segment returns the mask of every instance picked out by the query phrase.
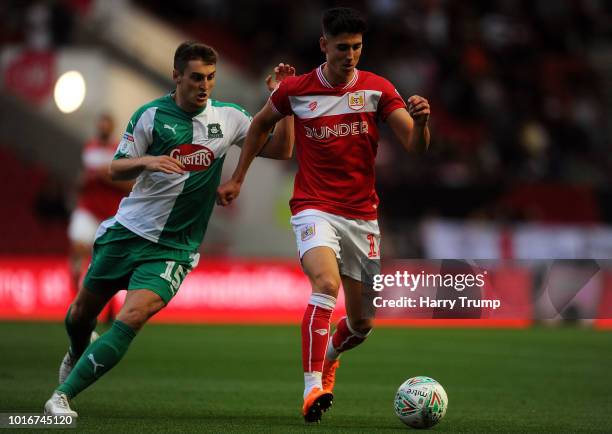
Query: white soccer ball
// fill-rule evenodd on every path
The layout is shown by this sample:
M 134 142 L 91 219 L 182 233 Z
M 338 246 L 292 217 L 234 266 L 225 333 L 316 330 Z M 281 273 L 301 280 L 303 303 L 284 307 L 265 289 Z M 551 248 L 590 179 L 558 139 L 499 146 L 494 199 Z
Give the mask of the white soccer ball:
M 433 426 L 439 422 L 444 416 L 446 412 L 448 403 L 448 397 L 443 387 L 435 380 L 429 377 L 421 376 L 408 379 L 400 386 L 396 394 L 394 402 L 394 408 L 397 415 L 402 422 L 411 427 L 416 428 L 428 428 Z

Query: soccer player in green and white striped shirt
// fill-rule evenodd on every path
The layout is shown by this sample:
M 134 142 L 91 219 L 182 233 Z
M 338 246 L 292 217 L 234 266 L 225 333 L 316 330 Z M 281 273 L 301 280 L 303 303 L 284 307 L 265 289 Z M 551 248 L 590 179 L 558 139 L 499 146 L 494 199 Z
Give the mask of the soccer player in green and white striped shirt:
M 123 199 L 115 216 L 103 222 L 98 229 L 91 263 L 81 288 L 67 313 L 65 322 L 71 345 L 60 366 L 59 385 L 45 405 L 45 414 L 78 416 L 69 406 L 70 400 L 117 364 L 127 350 L 132 340 L 148 319 L 164 307 L 176 293 L 188 272 L 197 265 L 199 255 L 197 251 L 203 239 L 215 202 L 225 155 L 231 145 L 242 145 L 252 118 L 243 108 L 233 104 L 219 102 L 210 98 L 216 79 L 216 51 L 203 44 L 187 41 L 176 48 L 173 77 L 176 84 L 175 91 L 143 106 L 134 113 L 119 145 L 110 169 L 112 178 L 118 180 L 137 179 L 129 197 Z M 293 145 L 293 120 L 283 120 L 277 125 L 260 155 L 267 158 L 284 159 L 291 157 Z M 124 304 L 111 328 L 98 338 L 94 331 L 97 316 L 116 292 L 123 287 L 128 290 Z M 279 64 L 275 69 L 275 77 L 265 80 L 272 91 L 279 80 L 296 72 L 290 65 Z

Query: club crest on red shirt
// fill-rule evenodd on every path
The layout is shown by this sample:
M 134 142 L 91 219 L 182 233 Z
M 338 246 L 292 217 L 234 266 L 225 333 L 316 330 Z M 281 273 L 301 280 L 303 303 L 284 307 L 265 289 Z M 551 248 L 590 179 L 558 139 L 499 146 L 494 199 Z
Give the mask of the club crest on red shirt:
M 354 110 L 360 110 L 364 108 L 365 104 L 365 92 L 363 91 L 359 91 L 357 92 L 349 93 L 348 96 L 348 107 Z
M 204 146 L 196 144 L 181 144 L 170 151 L 170 157 L 178 159 L 185 167 L 186 170 L 191 171 L 197 171 L 206 170 L 211 166 L 214 161 L 214 155 L 211 150 Z

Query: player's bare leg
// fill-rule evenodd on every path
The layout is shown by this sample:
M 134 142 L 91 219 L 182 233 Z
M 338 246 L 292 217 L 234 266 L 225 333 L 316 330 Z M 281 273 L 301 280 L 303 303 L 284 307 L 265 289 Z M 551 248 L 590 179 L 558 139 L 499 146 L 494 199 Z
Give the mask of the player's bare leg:
M 312 293 L 302 321 L 302 354 L 305 386 L 304 395 L 303 416 L 307 422 L 319 422 L 323 413 L 332 405 L 333 395 L 330 391 L 323 390 L 322 377 L 323 364 L 329 336 L 331 316 L 335 305 L 341 281 L 336 257 L 334 251 L 328 247 L 315 247 L 306 252 L 302 258 L 302 266 L 311 283 Z
M 363 286 L 362 282 L 346 276 L 342 276 L 342 280 L 344 291 L 347 314 L 352 331 L 362 335 L 368 335 L 373 327 L 373 317 L 372 306 L 364 306 Z M 355 345 L 349 348 L 354 348 Z
M 343 287 L 347 312 L 347 316 L 340 319 L 337 325 L 334 333 L 328 344 L 324 365 L 322 378 L 323 388 L 332 391 L 334 390 L 336 371 L 340 363 L 339 358 L 342 353 L 355 347 L 363 343 L 369 334 L 373 326 L 372 316 L 367 307 L 363 305 L 364 301 L 363 294 L 363 286 L 361 282 L 346 276 L 342 276 Z
M 154 292 L 147 289 L 129 290 L 124 303 L 116 319 L 121 321 L 137 333 L 151 317 L 165 307 L 165 303 L 159 295 Z
M 144 289 L 128 291 L 124 304 L 111 328 L 97 340 L 89 345 L 64 383 L 59 386 L 45 405 L 45 413 L 53 415 L 69 415 L 76 417 L 76 413 L 70 409 L 68 401 L 96 381 L 118 363 L 127 351 L 128 347 L 138 331 L 144 326 L 148 319 L 164 307 L 165 303 L 157 293 Z

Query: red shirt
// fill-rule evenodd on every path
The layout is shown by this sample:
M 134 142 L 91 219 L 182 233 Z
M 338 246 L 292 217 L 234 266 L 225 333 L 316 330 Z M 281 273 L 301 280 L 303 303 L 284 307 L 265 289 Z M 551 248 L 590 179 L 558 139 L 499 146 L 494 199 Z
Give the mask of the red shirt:
M 126 195 L 125 191 L 118 187 L 109 183 L 103 176 L 99 174 L 99 170 L 107 170 L 113 158 L 117 145 L 114 143 L 105 143 L 93 138 L 85 146 L 82 157 L 85 172 L 84 175 L 84 181 L 79 196 L 77 207 L 87 210 L 100 220 L 108 218 L 114 215 L 122 198 Z
M 375 161 L 379 136 L 377 121 L 386 119 L 394 110 L 407 106 L 394 87 L 388 80 L 369 72 L 355 70 L 354 78 L 344 86 L 333 86 L 324 78 L 322 65 L 309 73 L 284 79 L 270 97 L 269 101 L 272 107 L 282 115 L 294 115 L 295 129 L 295 141 L 298 169 L 294 183 L 294 193 L 289 205 L 293 215 L 305 209 L 315 209 L 350 218 L 373 220 L 377 218 L 378 197 L 375 190 Z

